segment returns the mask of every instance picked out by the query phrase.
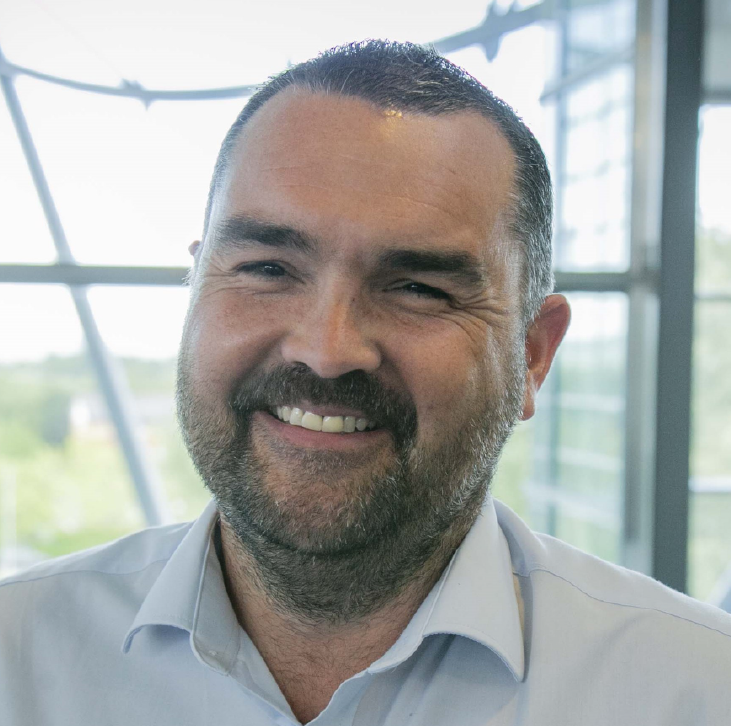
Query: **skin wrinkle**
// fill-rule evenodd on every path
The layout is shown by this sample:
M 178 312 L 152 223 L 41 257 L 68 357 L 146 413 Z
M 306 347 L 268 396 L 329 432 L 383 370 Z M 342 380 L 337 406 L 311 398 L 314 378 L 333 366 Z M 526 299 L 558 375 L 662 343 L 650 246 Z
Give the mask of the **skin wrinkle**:
M 333 155 L 347 160 L 356 162 L 371 166 L 381 166 L 385 168 L 393 168 L 397 165 L 390 161 L 376 161 L 370 158 L 363 158 L 354 156 L 340 152 Z M 418 173 L 414 173 L 414 178 L 434 187 L 444 189 L 444 185 L 440 185 L 426 178 L 422 179 Z M 443 164 L 437 164 L 442 168 L 455 176 L 459 174 L 458 170 L 451 165 Z M 289 166 L 269 167 L 269 170 L 297 169 L 303 167 L 291 165 Z
M 380 196 L 390 199 L 400 199 L 416 205 L 437 210 L 446 214 L 454 219 L 459 221 L 459 216 L 453 213 L 450 209 L 426 202 L 420 201 L 406 195 L 402 195 L 396 196 L 385 193 L 381 193 L 370 191 L 366 192 L 345 184 L 344 188 L 366 196 Z M 295 187 L 303 187 L 317 189 L 327 190 L 329 187 L 314 185 L 316 184 L 294 183 L 290 184 L 280 183 L 277 185 L 282 188 Z
M 212 247 L 230 247 L 235 250 L 241 247 L 249 247 L 253 244 L 276 249 L 286 249 L 304 253 L 316 250 L 318 242 L 300 230 L 282 226 L 266 221 L 262 221 L 250 216 L 235 216 L 227 219 L 217 225 L 213 232 Z M 276 234 L 281 238 L 275 242 L 272 238 Z
M 209 245 L 214 252 L 218 249 L 230 249 L 234 251 L 271 250 L 274 255 L 281 249 L 285 253 L 318 254 L 323 245 L 322 241 L 300 230 L 249 216 L 232 216 L 217 225 L 212 232 L 212 239 Z M 383 267 L 393 266 L 394 262 L 407 271 L 413 255 L 417 265 L 422 264 L 421 260 L 415 259 L 421 254 L 427 258 L 432 254 L 434 261 L 431 270 L 419 269 L 418 272 L 436 272 L 462 274 L 461 264 L 467 268 L 466 272 L 478 276 L 472 281 L 483 286 L 487 284 L 487 274 L 476 261 L 475 256 L 464 252 L 447 252 L 423 244 L 423 238 L 419 238 L 413 246 L 406 238 L 402 241 L 398 239 L 383 240 L 387 245 L 381 249 L 377 244 L 373 246 L 373 255 Z M 446 261 L 447 268 L 439 267 L 440 257 Z
M 386 259 L 380 259 L 374 263 L 375 270 L 364 279 L 363 289 L 376 290 L 383 287 L 385 292 L 397 290 L 394 286 L 401 280 L 417 275 L 426 282 L 444 288 L 448 288 L 453 299 L 448 302 L 454 308 L 466 308 L 483 298 L 484 294 L 478 289 L 486 283 L 485 275 L 470 268 L 464 269 L 446 269 L 438 267 L 438 260 L 435 260 L 435 267 L 430 269 L 426 266 L 421 268 L 419 258 L 412 265 L 407 261 L 402 264 L 391 265 Z M 279 255 L 274 251 L 264 254 L 269 248 L 252 243 L 250 249 L 255 252 L 256 259 L 247 259 L 244 265 L 267 262 L 287 266 L 287 273 L 298 283 L 308 283 L 313 279 L 313 275 L 302 268 L 308 265 L 300 263 L 295 271 L 291 261 L 283 259 L 291 255 L 301 258 L 301 253 L 289 251 Z M 235 282 L 241 277 L 238 267 L 229 268 L 225 261 L 216 259 L 216 251 L 211 252 L 211 263 L 218 265 L 217 275 Z M 352 277 L 361 270 L 360 266 L 347 271 L 344 276 Z M 407 255 L 422 252 L 413 248 L 406 251 Z M 259 261 L 258 252 L 263 252 Z M 354 279 L 350 284 L 357 284 Z
M 391 162 L 384 161 L 382 162 L 365 158 L 357 157 L 339 152 L 333 155 L 347 160 L 365 164 L 372 166 L 382 166 L 389 169 L 395 165 Z M 266 171 L 275 171 L 301 169 L 307 168 L 301 165 L 280 165 L 278 166 L 270 166 L 263 170 Z
M 321 158 L 331 160 L 344 158 L 349 161 L 354 161 L 358 163 L 365 169 L 373 167 L 379 167 L 383 170 L 398 170 L 401 165 L 400 160 L 388 159 L 381 161 L 370 159 L 363 160 L 341 152 L 334 152 L 328 149 L 324 149 Z M 444 190 L 448 190 L 447 185 L 434 180 L 430 180 L 428 176 L 416 169 L 416 173 L 404 177 L 404 181 L 412 184 L 417 183 Z M 464 177 L 466 172 L 458 172 L 452 164 L 440 163 L 433 163 L 433 167 L 448 172 L 452 177 L 457 176 Z M 307 170 L 307 164 L 300 164 L 275 167 L 269 167 L 266 171 L 272 172 L 285 170 L 294 171 Z
M 479 322 L 474 319 L 475 313 L 479 312 L 489 317 L 489 322 L 491 326 L 499 325 L 506 332 L 510 327 L 510 321 L 508 317 L 513 311 L 496 300 L 491 300 L 488 296 L 484 295 L 472 299 L 456 300 L 450 303 L 450 309 L 445 311 L 444 316 L 449 319 L 455 324 L 460 325 L 467 333 L 469 325 L 475 325 Z M 221 270 L 213 275 L 221 278 L 221 285 L 229 281 L 235 287 L 236 281 L 233 277 L 234 273 L 225 270 Z M 209 289 L 207 294 L 211 294 L 221 289 L 213 287 L 213 291 Z M 467 317 L 468 325 L 462 321 L 461 317 Z
M 249 216 L 245 217 L 232 217 L 217 225 L 213 231 L 213 239 L 209 246 L 211 260 L 216 261 L 218 251 L 236 250 L 267 253 L 267 259 L 280 260 L 290 255 L 295 255 L 296 259 L 302 259 L 309 249 L 311 253 L 319 255 L 322 242 L 298 230 L 286 228 Z M 410 255 L 416 255 L 416 266 L 422 264 L 417 256 L 421 253 L 428 255 L 435 251 L 432 245 L 412 247 L 406 242 L 390 241 L 398 247 L 388 248 L 389 241 L 384 240 L 385 247 L 374 245 L 372 256 L 383 269 L 374 271 L 372 278 L 372 285 L 388 284 L 388 279 L 398 272 L 408 276 Z M 446 269 L 440 268 L 436 257 L 434 270 L 422 269 L 417 270 L 428 277 L 433 274 L 435 278 L 453 279 L 467 292 L 473 287 L 487 287 L 488 281 L 485 262 L 470 261 L 471 255 L 453 253 L 467 259 L 466 270 L 450 269 L 451 261 L 445 258 Z M 285 240 L 302 240 L 304 245 L 297 241 L 294 250 L 288 241 L 283 246 L 276 241 L 272 246 L 258 239 L 260 226 L 265 237 L 274 233 L 281 234 Z M 465 308 L 480 298 L 464 294 L 453 301 L 453 308 Z M 220 271 L 223 276 L 235 277 L 239 271 L 236 266 Z M 299 264 L 297 272 L 300 277 L 310 279 Z M 252 237 L 247 241 L 247 223 L 252 225 Z M 405 261 L 394 266 L 389 263 L 389 259 Z M 478 275 L 473 279 L 463 279 L 463 274 L 468 275 Z M 219 263 L 221 267 L 228 267 L 224 258 Z
M 321 158 L 324 153 L 329 157 L 337 156 L 342 151 L 333 146 L 332 142 L 336 135 L 331 133 L 323 133 L 322 138 L 318 138 L 314 145 Z M 498 132 L 485 122 L 483 117 L 474 112 L 457 114 L 483 126 L 491 138 L 491 143 L 506 144 Z M 465 155 L 460 152 L 460 155 L 452 158 L 448 162 L 438 157 L 430 162 L 433 166 L 441 167 L 446 166 L 450 167 L 450 174 L 454 175 L 455 168 L 465 169 L 466 165 L 460 162 L 465 160 Z M 420 114 L 407 114 L 398 119 L 399 126 L 406 128 L 409 122 L 424 125 L 430 124 L 434 119 L 428 116 Z M 504 169 L 492 173 L 491 187 L 498 178 L 512 179 L 513 169 L 511 155 L 507 155 L 503 159 Z M 458 135 L 447 135 L 448 142 L 441 141 L 444 150 L 440 153 L 445 157 L 450 156 L 448 152 L 458 146 L 461 139 Z M 298 89 L 294 92 L 288 90 L 273 99 L 268 103 L 278 103 L 280 96 L 288 95 L 293 98 L 309 96 L 307 92 Z M 254 120 L 242 130 L 242 142 L 247 136 L 253 136 L 252 127 Z M 390 151 L 393 144 L 388 144 L 388 151 L 380 151 L 381 155 L 387 158 L 388 163 L 393 164 Z M 354 101 L 373 114 L 373 107 L 366 102 Z M 412 166 L 407 179 L 412 182 L 413 176 L 413 169 L 420 166 Z M 378 163 L 378 156 L 372 156 L 368 163 Z M 372 135 L 382 142 L 381 134 L 371 132 Z M 268 163 L 264 166 L 273 167 L 277 165 Z M 317 114 L 320 119 L 325 114 Z M 288 164 L 288 166 L 304 166 L 300 165 Z M 291 122 L 287 122 L 287 127 L 291 126 Z M 362 144 L 368 143 L 363 139 Z M 311 122 L 316 123 L 314 117 Z M 276 132 L 281 135 L 282 131 Z M 418 175 L 423 178 L 422 174 Z
M 334 156 L 361 163 L 371 166 L 381 166 L 385 168 L 392 168 L 396 166 L 392 161 L 385 161 L 381 162 L 366 158 L 362 158 L 342 153 L 338 153 Z M 271 172 L 287 170 L 291 170 L 306 169 L 307 167 L 300 165 L 281 165 L 277 166 L 270 166 L 263 171 Z M 414 177 L 421 182 L 439 189 L 446 189 L 445 185 L 440 185 L 427 179 L 422 179 L 417 173 Z M 459 174 L 458 170 L 447 164 L 437 164 L 442 168 L 453 176 L 457 176 Z
M 221 244 L 221 236 L 225 234 L 225 227 L 228 222 L 233 220 L 226 220 L 225 222 L 214 225 L 210 225 L 210 229 L 204 245 L 199 245 L 196 254 L 196 259 L 199 259 L 202 253 Z M 504 240 L 504 232 L 501 231 L 499 236 L 496 230 L 505 230 L 505 225 L 501 214 L 495 222 L 492 230 L 487 233 L 485 239 L 497 238 Z M 408 218 L 408 214 L 403 213 L 392 217 L 398 219 Z M 502 254 L 501 259 L 507 259 L 516 256 L 509 254 Z M 514 264 L 521 265 L 521 261 L 511 259 L 508 264 Z M 504 241 L 501 247 L 508 247 L 514 243 L 506 244 Z M 298 230 L 297 232 L 300 236 L 307 237 L 304 233 Z M 432 207 L 440 211 L 445 211 L 435 205 Z M 255 214 L 250 218 L 256 219 Z M 199 265 L 193 270 L 196 272 Z M 233 245 L 237 244 L 234 240 Z

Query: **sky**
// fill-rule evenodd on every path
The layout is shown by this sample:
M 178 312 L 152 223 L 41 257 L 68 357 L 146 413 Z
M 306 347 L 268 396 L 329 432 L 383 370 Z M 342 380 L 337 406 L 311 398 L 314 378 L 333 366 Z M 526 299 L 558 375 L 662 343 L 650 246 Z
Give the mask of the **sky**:
M 485 16 L 486 0 L 455 0 L 450 3 L 415 0 L 309 0 L 305 2 L 209 0 L 205 3 L 178 0 L 6 0 L 0 3 L 0 48 L 9 61 L 47 73 L 115 87 L 124 79 L 159 89 L 206 88 L 258 83 L 292 63 L 304 60 L 335 44 L 369 36 L 429 42 L 478 25 Z M 239 100 L 196 102 L 155 102 L 148 108 L 137 102 L 56 87 L 21 76 L 15 84 L 75 258 L 82 264 L 121 265 L 188 265 L 187 245 L 199 235 L 209 179 L 220 141 L 243 102 Z M 167 288 L 96 287 L 88 292 L 100 330 L 113 353 L 156 358 L 172 357 L 176 352 L 186 304 L 186 290 Z M 555 57 L 554 35 L 549 25 L 536 25 L 504 37 L 495 61 L 489 63 L 479 47 L 467 48 L 450 56 L 512 105 L 551 153 L 552 125 L 540 98 Z M 82 349 L 82 336 L 67 289 L 52 286 L 0 285 L 0 362 L 40 359 L 50 353 L 71 354 Z M 0 106 L 0 263 L 52 263 L 55 253 L 5 106 Z M 731 112 L 724 110 L 704 113 L 699 169 L 700 217 L 704 224 L 731 230 L 730 194 L 731 144 L 725 131 L 731 124 Z M 580 324 L 604 316 L 608 335 L 622 332 L 626 306 L 617 300 L 600 303 L 587 298 L 574 323 L 577 334 L 592 328 Z

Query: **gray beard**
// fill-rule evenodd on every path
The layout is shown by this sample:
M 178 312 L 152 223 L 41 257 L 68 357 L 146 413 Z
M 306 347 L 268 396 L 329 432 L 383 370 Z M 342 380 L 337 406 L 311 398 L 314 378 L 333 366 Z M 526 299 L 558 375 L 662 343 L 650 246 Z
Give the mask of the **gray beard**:
M 408 586 L 420 580 L 428 587 L 435 581 L 479 514 L 504 444 L 516 423 L 522 407 L 525 366 L 521 342 L 512 355 L 512 379 L 500 396 L 470 418 L 460 431 L 450 432 L 434 448 L 416 444 L 416 413 L 412 403 L 382 388 L 375 378 L 364 382 L 360 371 L 347 388 L 296 370 L 277 370 L 233 398 L 225 416 L 215 414 L 206 401 L 196 396 L 188 378 L 184 355 L 180 358 L 178 376 L 178 414 L 186 445 L 201 477 L 213 495 L 226 525 L 234 532 L 244 562 L 250 563 L 250 574 L 280 613 L 314 624 L 341 624 L 364 618 L 400 596 Z M 357 485 L 342 505 L 310 517 L 297 509 L 285 509 L 272 497 L 266 463 L 252 444 L 251 417 L 267 398 L 274 403 L 305 398 L 316 404 L 337 402 L 359 409 L 393 425 L 395 454 L 392 464 Z M 332 452 L 299 452 L 297 465 L 305 480 L 338 481 L 337 472 L 348 472 L 348 457 Z M 317 505 L 308 505 L 310 515 Z

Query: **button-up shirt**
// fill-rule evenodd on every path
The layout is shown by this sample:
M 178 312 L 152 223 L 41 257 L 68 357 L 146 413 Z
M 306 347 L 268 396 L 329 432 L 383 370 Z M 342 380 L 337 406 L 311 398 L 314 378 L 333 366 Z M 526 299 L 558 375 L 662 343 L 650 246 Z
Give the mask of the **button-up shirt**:
M 341 684 L 313 726 L 485 726 L 489 725 L 594 726 L 724 726 L 731 723 L 731 616 L 670 590 L 649 578 L 594 558 L 548 536 L 535 534 L 507 507 L 489 498 L 478 520 L 396 643 L 369 667 Z M 239 624 L 228 597 L 213 539 L 218 514 L 212 503 L 195 523 L 148 529 L 110 544 L 42 564 L 0 583 L 0 725 L 5 726 L 179 726 L 189 724 L 219 726 L 290 726 L 297 721 L 260 654 Z

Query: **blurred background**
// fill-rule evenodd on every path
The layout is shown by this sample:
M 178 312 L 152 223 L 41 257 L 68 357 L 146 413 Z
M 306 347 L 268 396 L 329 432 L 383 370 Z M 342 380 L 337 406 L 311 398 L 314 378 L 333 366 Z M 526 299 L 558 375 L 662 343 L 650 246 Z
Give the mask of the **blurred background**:
M 0 575 L 155 524 L 196 517 L 208 497 L 188 460 L 173 418 L 175 358 L 186 307 L 187 244 L 200 236 L 207 189 L 219 143 L 252 89 L 270 75 L 338 43 L 372 37 L 431 43 L 512 105 L 537 135 L 548 155 L 556 190 L 555 259 L 557 286 L 573 304 L 574 322 L 542 392 L 536 418 L 519 426 L 504 455 L 494 491 L 533 526 L 597 555 L 653 575 L 672 586 L 731 610 L 731 158 L 731 4 L 726 0 L 451 0 L 312 0 L 259 2 L 220 0 L 5 0 L 0 5 L 0 529 Z

